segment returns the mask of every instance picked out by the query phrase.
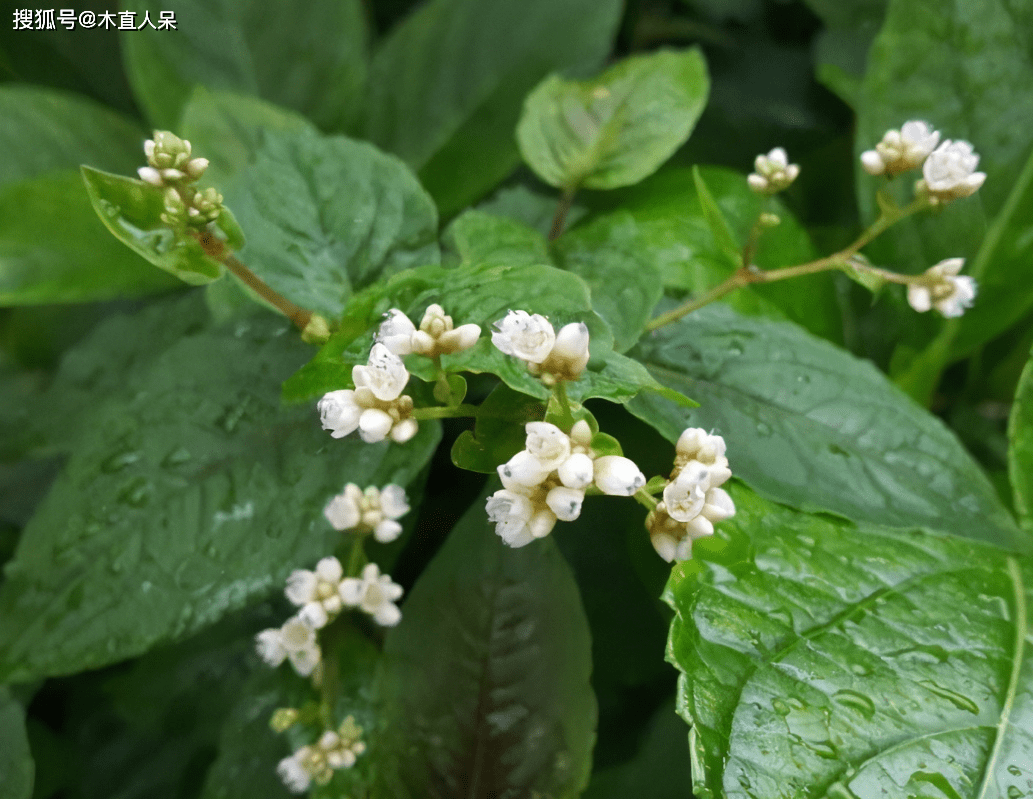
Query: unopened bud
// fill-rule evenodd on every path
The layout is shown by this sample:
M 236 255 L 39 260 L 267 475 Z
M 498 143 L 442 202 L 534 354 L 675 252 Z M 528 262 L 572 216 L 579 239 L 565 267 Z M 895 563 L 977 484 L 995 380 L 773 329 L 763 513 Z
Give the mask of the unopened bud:
M 279 708 L 273 714 L 269 723 L 272 730 L 277 733 L 283 733 L 299 721 L 300 714 L 298 710 L 293 708 Z
M 310 344 L 324 344 L 329 338 L 331 333 L 328 321 L 322 316 L 318 314 L 313 314 L 301 334 L 302 340 Z

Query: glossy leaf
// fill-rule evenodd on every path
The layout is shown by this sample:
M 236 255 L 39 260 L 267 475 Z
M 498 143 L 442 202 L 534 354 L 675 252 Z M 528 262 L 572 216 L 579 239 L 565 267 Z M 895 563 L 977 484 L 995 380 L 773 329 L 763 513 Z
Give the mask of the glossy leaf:
M 657 170 L 689 136 L 705 105 L 710 86 L 705 63 L 699 50 L 667 51 L 630 57 L 613 66 L 596 78 L 585 82 L 567 81 L 553 74 L 528 95 L 516 134 L 523 158 L 544 181 L 557 188 L 569 190 L 577 188 L 611 189 L 637 183 Z
M 25 180 L 55 169 L 76 169 L 83 163 L 114 171 L 131 172 L 145 163 L 142 147 L 144 138 L 143 131 L 134 123 L 88 99 L 68 92 L 25 86 L 6 84 L 0 87 L 0 119 L 4 120 L 0 133 L 0 150 L 5 154 L 0 169 L 0 185 Z
M 397 770 L 385 778 L 386 795 L 399 797 L 528 796 L 577 797 L 587 781 L 595 733 L 596 703 L 590 684 L 591 648 L 588 626 L 572 574 L 550 538 L 520 549 L 508 549 L 495 534 L 480 500 L 466 513 L 405 600 L 401 624 L 388 632 L 385 647 L 392 733 L 397 739 Z
M 294 303 L 337 320 L 352 293 L 379 278 L 412 267 L 438 263 L 440 256 L 437 241 L 437 214 L 433 202 L 404 163 L 368 144 L 341 137 L 324 137 L 308 131 L 267 133 L 252 163 L 226 196 L 250 238 L 240 257 L 253 272 Z
M 53 172 L 0 188 L 0 305 L 81 302 L 137 296 L 178 286 L 180 282 L 152 268 L 147 262 L 115 240 L 97 217 L 78 171 Z
M 163 190 L 141 181 L 82 167 L 82 174 L 90 200 L 99 218 L 117 239 L 156 266 L 172 274 L 191 285 L 202 285 L 220 277 L 223 270 L 222 264 L 206 255 L 199 242 L 187 234 L 178 234 L 164 225 L 160 218 L 164 210 Z M 230 211 L 224 208 L 216 224 L 229 249 L 239 249 L 243 244 L 241 232 Z
M 23 707 L 11 695 L 8 689 L 0 687 L 0 767 L 0 794 L 6 799 L 29 799 L 33 794 L 34 766 L 25 727 L 25 715 Z
M 474 209 L 470 209 L 454 220 L 445 232 L 443 238 L 448 248 L 453 251 L 461 264 L 488 262 L 506 265 L 523 265 L 546 264 L 551 262 L 546 239 L 540 232 L 516 220 Z
M 542 421 L 545 414 L 546 404 L 515 391 L 504 384 L 499 384 L 479 406 L 484 415 L 478 418 L 473 431 L 465 430 L 456 438 L 451 451 L 452 462 L 459 468 L 494 475 L 498 466 L 506 462 L 518 452 L 525 448 L 527 422 Z
M 424 423 L 418 436 L 406 446 L 333 440 L 321 430 L 313 407 L 284 411 L 279 406 L 278 383 L 305 360 L 307 348 L 285 330 L 283 321 L 263 314 L 225 328 L 192 330 L 156 351 L 145 342 L 190 309 L 180 302 L 140 314 L 135 323 L 112 322 L 141 343 L 130 366 L 119 374 L 106 401 L 91 391 L 91 405 L 81 416 L 72 453 L 58 479 L 24 531 L 0 592 L 0 679 L 17 680 L 82 671 L 139 654 L 160 642 L 186 635 L 279 588 L 290 569 L 317 560 L 331 548 L 334 535 L 321 515 L 324 504 L 347 482 L 408 484 L 419 472 L 437 444 L 438 431 L 434 423 Z M 98 358 L 88 342 L 64 369 L 73 371 Z M 99 345 L 108 337 L 102 326 L 94 337 Z
M 663 292 L 659 266 L 649 255 L 651 242 L 630 214 L 617 212 L 575 229 L 560 237 L 555 246 L 558 264 L 583 278 L 591 289 L 593 306 L 614 331 L 615 349 L 623 353 L 638 340 Z
M 623 9 L 620 0 L 496 0 L 488 4 L 477 0 L 434 0 L 423 4 L 391 31 L 375 53 L 370 71 L 363 129 L 366 137 L 384 149 L 396 153 L 420 173 L 420 177 L 448 217 L 489 191 L 517 166 L 520 158 L 512 135 L 524 96 L 544 77 L 554 71 L 585 73 L 598 67 L 609 53 Z
M 1033 663 L 1027 647 L 1033 566 L 990 546 L 930 532 L 892 530 L 795 512 L 763 500 L 746 490 L 733 491 L 738 514 L 718 527 L 727 542 L 698 542 L 693 561 L 674 568 L 665 598 L 677 612 L 667 652 L 680 671 L 679 710 L 690 724 L 694 791 L 705 799 L 792 799 L 802 796 L 872 799 L 885 796 L 1018 797 L 1029 793 L 1033 747 Z
M 322 1 L 306 4 L 305 13 L 271 0 L 178 0 L 175 9 L 177 30 L 154 30 L 148 26 L 122 35 L 122 43 L 127 72 L 138 101 L 155 126 L 174 128 L 195 85 L 256 95 L 302 112 L 327 129 L 339 129 L 350 118 L 363 87 L 367 63 L 367 29 L 361 0 Z M 134 0 L 126 5 L 137 14 L 138 26 L 146 13 L 155 25 L 164 6 L 150 0 Z
M 698 399 L 702 406 L 692 411 L 677 409 L 648 395 L 635 400 L 628 408 L 672 442 L 686 426 L 709 428 L 725 437 L 733 473 L 764 496 L 805 510 L 828 511 L 853 519 L 900 526 L 925 526 L 1010 547 L 1019 546 L 1020 534 L 982 471 L 947 427 L 900 392 L 876 368 L 788 323 L 740 316 L 730 309 L 712 305 L 690 315 L 643 342 L 639 355 L 661 381 Z

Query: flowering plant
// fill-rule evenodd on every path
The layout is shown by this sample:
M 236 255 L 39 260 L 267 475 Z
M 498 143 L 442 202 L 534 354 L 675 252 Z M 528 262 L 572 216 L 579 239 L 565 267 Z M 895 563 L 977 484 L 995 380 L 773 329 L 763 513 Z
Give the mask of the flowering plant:
M 57 89 L 43 55 L 75 50 L 71 39 L 0 40 L 1 62 L 28 85 L 0 84 L 0 130 L 10 154 L 0 173 L 0 564 L 0 797 L 367 797 L 691 797 L 758 799 L 1033 796 L 1033 614 L 1033 404 L 1031 254 L 1033 156 L 1025 0 L 983 3 L 978 16 L 931 1 L 654 4 L 611 0 L 314 1 L 305 8 L 176 0 L 177 30 L 82 31 L 123 51 L 126 92 L 110 84 L 112 64 L 93 58 Z

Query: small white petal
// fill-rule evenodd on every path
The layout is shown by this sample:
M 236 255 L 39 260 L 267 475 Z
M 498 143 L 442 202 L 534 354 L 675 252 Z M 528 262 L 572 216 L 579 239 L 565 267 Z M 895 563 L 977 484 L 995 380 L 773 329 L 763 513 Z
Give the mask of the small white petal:
M 573 521 L 579 517 L 584 497 L 584 491 L 560 486 L 549 491 L 546 498 L 546 503 L 560 521 Z
M 672 562 L 675 558 L 678 546 L 678 541 L 670 535 L 659 533 L 651 535 L 651 542 L 657 552 L 665 561 Z
M 345 578 L 341 583 L 339 589 L 339 593 L 343 602 L 346 606 L 353 607 L 357 606 L 361 603 L 364 592 L 363 580 L 356 578 Z
M 341 390 L 327 393 L 317 405 L 323 429 L 330 431 L 334 438 L 339 438 L 349 434 L 357 428 L 362 410 L 355 401 L 355 392 L 351 390 Z
M 874 150 L 863 151 L 860 157 L 862 166 L 867 173 L 874 176 L 882 175 L 886 170 L 886 166 L 878 152 Z
M 412 353 L 412 336 L 416 329 L 413 324 L 403 312 L 398 309 L 390 309 L 384 316 L 384 320 L 381 324 L 376 337 L 376 341 L 382 344 L 395 355 L 406 355 Z
M 321 660 L 321 653 L 318 645 L 313 645 L 304 649 L 294 651 L 289 653 L 288 657 L 296 672 L 301 676 L 309 676 Z
M 378 524 L 374 530 L 374 536 L 377 541 L 383 543 L 388 543 L 398 538 L 402 531 L 402 526 L 399 522 L 389 519 L 385 519 Z
M 323 514 L 336 530 L 342 531 L 354 528 L 358 525 L 361 518 L 361 513 L 356 501 L 342 494 L 334 497 L 326 507 Z
M 541 466 L 550 472 L 557 469 L 571 454 L 571 439 L 555 425 L 545 422 L 530 422 L 525 425 L 526 436 L 525 449 L 540 462 Z
M 916 311 L 920 313 L 929 311 L 932 307 L 932 302 L 930 289 L 925 286 L 913 284 L 908 286 L 907 295 L 907 300 L 910 306 Z
M 394 425 L 394 421 L 389 414 L 382 410 L 371 408 L 363 411 L 359 419 L 359 433 L 363 441 L 367 443 L 376 443 L 384 440 Z
M 379 624 L 383 626 L 396 626 L 401 619 L 401 612 L 398 607 L 388 601 L 378 606 L 373 615 L 374 620 Z
M 691 538 L 697 538 L 712 535 L 714 531 L 713 523 L 703 515 L 699 515 L 686 522 L 686 528 Z
M 343 568 L 340 562 L 336 557 L 331 556 L 322 559 L 318 562 L 315 571 L 316 575 L 324 581 L 335 583 L 339 582 L 343 575 Z
M 540 460 L 527 450 L 522 450 L 515 455 L 506 463 L 499 466 L 497 470 L 505 488 L 512 491 L 539 485 L 547 478 L 552 469 L 542 464 Z
M 138 174 L 141 180 L 153 186 L 161 187 L 165 184 L 160 171 L 152 167 L 146 166 L 138 169 Z
M 597 487 L 606 494 L 616 496 L 631 496 L 646 484 L 645 478 L 641 471 L 630 459 L 620 456 L 605 456 L 596 459 L 594 463 L 594 480 Z
M 328 623 L 329 619 L 328 613 L 321 603 L 317 602 L 310 602 L 305 605 L 298 614 L 299 618 L 307 625 L 314 629 L 320 629 Z
M 281 760 L 277 766 L 277 774 L 288 790 L 294 793 L 303 793 L 309 788 L 311 781 L 311 776 L 301 763 L 304 757 L 304 750 L 300 750 L 296 754 Z
M 305 570 L 295 570 L 288 576 L 285 592 L 286 597 L 293 605 L 302 606 L 314 598 L 317 585 L 317 576 L 314 572 Z
M 400 421 L 393 425 L 390 431 L 390 439 L 396 443 L 403 444 L 414 438 L 418 431 L 418 423 L 416 419 L 412 418 L 408 418 Z
M 550 322 L 539 314 L 531 315 L 524 311 L 509 311 L 506 317 L 495 324 L 496 332 L 492 332 L 492 342 L 503 353 L 514 356 L 531 363 L 540 364 L 548 357 L 556 340 L 555 332 Z
M 455 351 L 459 351 L 467 349 L 473 346 L 478 340 L 481 333 L 481 329 L 479 325 L 470 323 L 463 325 L 451 332 L 457 340 L 455 346 Z
M 590 446 L 593 434 L 590 425 L 583 419 L 576 422 L 571 429 L 569 436 L 574 445 L 586 447 Z
M 552 530 L 557 522 L 557 515 L 550 509 L 543 509 L 538 511 L 532 516 L 530 521 L 527 526 L 531 534 L 535 538 L 541 538 L 547 536 Z
M 383 513 L 390 519 L 397 519 L 409 512 L 410 509 L 404 488 L 395 484 L 389 484 L 380 490 L 380 506 Z
M 274 667 L 279 666 L 287 656 L 287 650 L 282 646 L 280 630 L 275 628 L 265 630 L 257 634 L 255 638 L 257 654 L 267 664 Z
M 749 187 L 755 192 L 764 192 L 768 186 L 768 181 L 763 177 L 756 173 L 752 173 L 748 175 L 747 179 Z
M 705 504 L 700 514 L 715 524 L 734 515 L 736 511 L 734 503 L 729 494 L 721 488 L 712 488 L 706 492 Z
M 584 489 L 592 483 L 594 475 L 594 465 L 592 460 L 588 455 L 581 453 L 576 453 L 567 458 L 558 470 L 558 477 L 564 486 L 574 489 Z

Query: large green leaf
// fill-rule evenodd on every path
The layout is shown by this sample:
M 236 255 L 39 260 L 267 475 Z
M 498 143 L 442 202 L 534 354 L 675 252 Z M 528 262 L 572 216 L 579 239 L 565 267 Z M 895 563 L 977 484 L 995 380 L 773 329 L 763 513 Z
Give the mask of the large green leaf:
M 1015 509 L 1024 527 L 1033 532 L 1033 360 L 1027 362 L 1020 379 L 1011 413 L 1008 432 L 1009 442 L 1008 456 L 1009 474 L 1014 496 Z
M 698 190 L 692 168 L 667 168 L 637 186 L 593 198 L 594 218 L 629 213 L 638 226 L 641 254 L 658 265 L 663 285 L 674 293 L 689 291 L 698 295 L 721 282 L 741 265 L 740 257 L 729 254 L 730 245 L 714 232 Z M 770 269 L 804 263 L 818 256 L 801 224 L 777 200 L 762 198 L 749 190 L 744 175 L 715 166 L 698 169 L 700 179 L 731 230 L 734 250 L 740 251 L 761 211 L 777 213 L 782 223 L 762 234 L 754 261 L 759 266 Z M 794 320 L 820 336 L 839 341 L 842 335 L 834 284 L 828 274 L 749 287 L 730 294 L 726 301 L 741 312 Z
M 1027 796 L 1033 785 L 1033 662 L 1027 650 L 1033 566 L 993 547 L 931 532 L 893 530 L 798 513 L 768 502 L 745 490 L 734 490 L 737 515 L 720 527 L 729 546 L 697 545 L 696 560 L 674 568 L 665 597 L 676 611 L 667 652 L 681 671 L 679 710 L 690 724 L 694 791 L 706 799 L 933 797 L 983 799 Z
M 477 209 L 470 209 L 454 220 L 442 236 L 448 249 L 452 251 L 461 264 L 466 264 L 489 261 L 493 263 L 523 265 L 551 263 L 546 237 L 535 229 L 519 221 Z
M 399 155 L 416 169 L 446 216 L 461 210 L 492 188 L 517 165 L 519 158 L 513 134 L 524 96 L 544 77 L 554 71 L 584 71 L 596 68 L 609 52 L 622 10 L 621 0 L 493 0 L 434 0 L 424 4 L 393 30 L 373 56 L 365 110 L 365 133 L 374 143 Z
M 190 235 L 175 232 L 161 221 L 164 205 L 163 190 L 138 180 L 104 172 L 85 166 L 81 170 L 88 195 L 98 216 L 116 238 L 152 264 L 192 285 L 202 285 L 220 277 L 223 271 L 223 265 L 207 255 L 199 242 Z M 239 249 L 243 244 L 242 234 L 231 213 L 225 208 L 216 223 L 230 249 Z
M 24 709 L 11 695 L 7 689 L 0 687 L 0 795 L 5 799 L 28 799 L 32 796 L 34 772 L 34 766 L 25 729 Z
M 76 672 L 142 653 L 157 643 L 193 632 L 279 588 L 289 569 L 313 562 L 332 549 L 333 535 L 321 514 L 326 501 L 350 480 L 362 484 L 409 483 L 432 454 L 439 434 L 435 424 L 425 424 L 416 438 L 405 446 L 332 440 L 321 431 L 313 407 L 283 411 L 279 406 L 279 383 L 306 358 L 306 347 L 285 331 L 283 320 L 261 314 L 226 328 L 191 330 L 157 351 L 147 341 L 192 312 L 193 299 L 146 311 L 130 324 L 116 318 L 99 329 L 93 339 L 103 345 L 112 325 L 139 344 L 129 366 L 114 379 L 102 377 L 109 367 L 90 342 L 68 357 L 63 371 L 76 372 L 88 362 L 102 367 L 81 379 L 97 385 L 78 421 L 74 448 L 61 475 L 25 529 L 0 591 L 0 679 L 13 680 Z M 107 385 L 113 388 L 107 400 L 95 390 Z
M 56 171 L 0 188 L 0 305 L 93 301 L 140 295 L 177 286 L 179 282 L 158 270 L 116 241 L 97 217 L 78 171 Z
M 477 323 L 483 332 L 477 343 L 466 351 L 442 357 L 442 364 L 449 370 L 496 374 L 512 388 L 534 397 L 547 400 L 552 392 L 538 379 L 530 374 L 523 361 L 504 354 L 491 344 L 492 324 L 504 318 L 510 309 L 546 315 L 555 328 L 571 322 L 584 322 L 590 330 L 592 359 L 581 378 L 567 385 L 568 396 L 576 402 L 596 396 L 623 403 L 642 391 L 657 391 L 677 402 L 693 404 L 684 397 L 661 386 L 639 362 L 612 351 L 613 337 L 608 325 L 593 311 L 588 287 L 577 275 L 546 265 L 499 265 L 489 262 L 452 268 L 428 267 L 402 273 L 358 296 L 346 309 L 347 324 L 306 367 L 283 386 L 286 400 L 307 400 L 325 392 L 350 386 L 351 364 L 365 362 L 374 335 L 384 313 L 396 307 L 418 322 L 429 304 L 440 303 L 457 325 Z M 430 362 L 415 355 L 410 360 L 410 368 L 426 367 Z
M 710 82 L 700 50 L 666 51 L 626 58 L 592 80 L 582 82 L 566 81 L 553 74 L 528 95 L 516 132 L 523 158 L 542 179 L 554 187 L 570 190 L 578 188 L 610 189 L 635 184 L 656 171 L 689 136 L 705 105 Z
M 726 438 L 732 470 L 760 494 L 805 510 L 830 511 L 853 519 L 900 526 L 926 526 L 1007 546 L 1019 546 L 1020 534 L 982 471 L 947 427 L 899 391 L 874 367 L 788 323 L 741 316 L 722 306 L 710 306 L 690 315 L 643 342 L 639 355 L 662 383 L 691 395 L 702 403 L 699 408 L 685 411 L 647 394 L 630 403 L 629 409 L 672 441 L 689 425 L 714 430 Z
M 63 91 L 5 84 L 0 89 L 0 150 L 4 155 L 0 169 L 0 185 L 33 177 L 50 170 L 78 168 L 83 162 L 113 171 L 131 172 L 144 163 L 142 146 L 144 138 L 143 131 L 130 121 L 92 101 Z
M 550 538 L 520 549 L 508 549 L 494 532 L 479 500 L 460 521 L 405 600 L 401 624 L 389 631 L 385 644 L 386 679 L 392 698 L 391 730 L 397 738 L 397 771 L 385 773 L 386 795 L 449 799 L 461 795 L 472 797 L 576 797 L 587 782 L 595 733 L 596 703 L 590 684 L 591 648 L 588 626 L 572 574 Z
M 303 14 L 297 8 L 272 0 L 179 0 L 175 5 L 177 30 L 153 30 L 148 27 L 125 34 L 122 39 L 126 68 L 138 101 L 156 127 L 174 128 L 195 85 L 256 95 L 304 113 L 324 128 L 339 129 L 351 117 L 364 82 L 367 64 L 367 29 L 361 0 L 320 0 L 306 4 Z M 168 7 L 152 0 L 135 0 L 126 4 L 142 21 L 145 11 L 156 24 L 160 12 Z
M 350 295 L 383 275 L 438 262 L 437 215 L 433 202 L 407 167 L 397 158 L 381 152 L 371 145 L 342 137 L 325 137 L 306 130 L 294 132 L 267 133 L 250 166 L 226 196 L 248 234 L 248 242 L 240 257 L 254 273 L 292 302 L 335 319 L 340 317 Z

